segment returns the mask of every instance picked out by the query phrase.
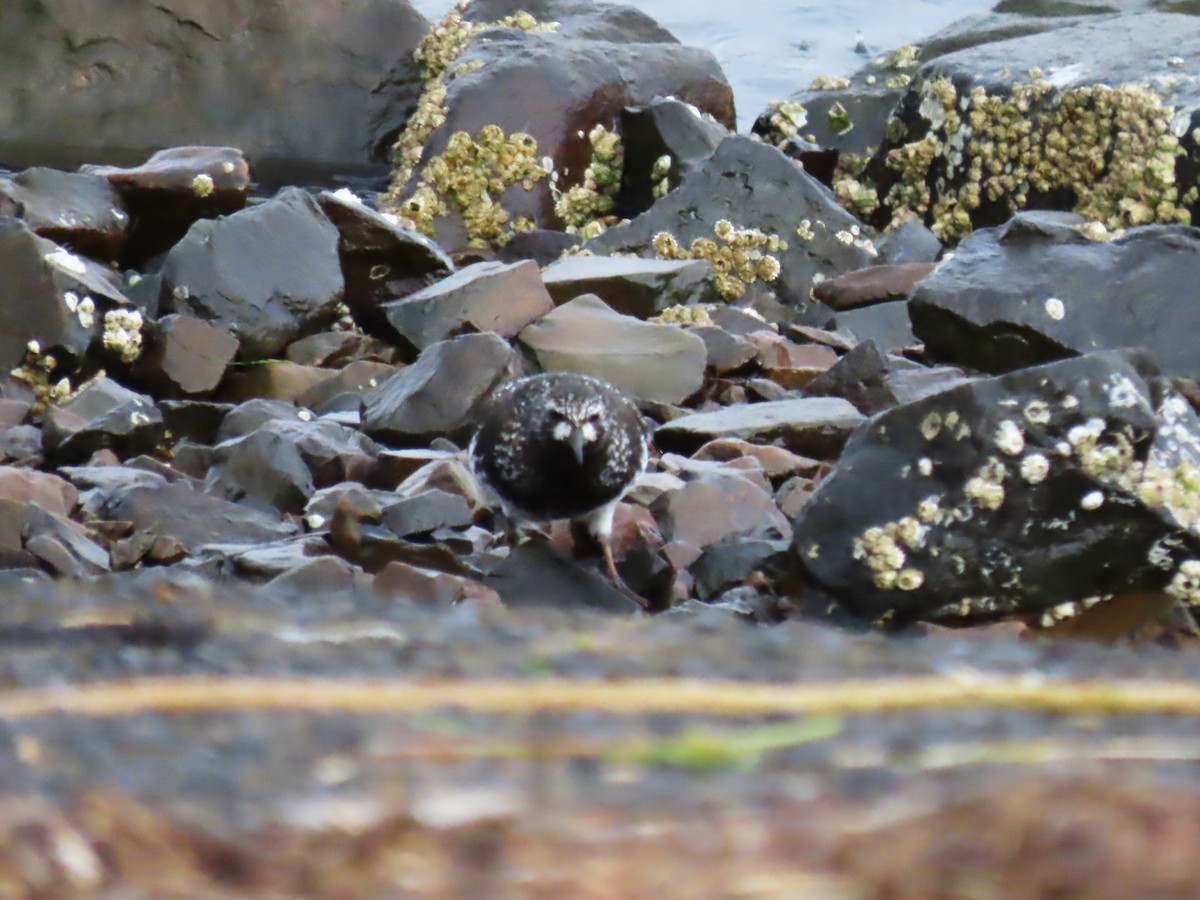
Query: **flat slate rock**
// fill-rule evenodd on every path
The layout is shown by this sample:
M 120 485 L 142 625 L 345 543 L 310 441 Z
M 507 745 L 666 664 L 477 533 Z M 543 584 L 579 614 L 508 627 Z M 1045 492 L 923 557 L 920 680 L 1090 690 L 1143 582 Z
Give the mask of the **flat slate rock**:
M 953 256 L 917 286 L 908 304 L 914 331 L 931 358 L 955 362 L 988 372 L 1002 372 L 1096 350 L 1146 347 L 1164 373 L 1200 379 L 1200 358 L 1195 351 L 1194 336 L 1200 329 L 1200 229 L 1186 226 L 1148 226 L 1129 230 L 1111 241 L 1089 240 L 1071 220 L 1043 214 L 1020 214 L 999 228 L 981 230 L 962 242 Z
M 638 400 L 677 403 L 699 390 L 703 383 L 708 351 L 701 339 L 675 326 L 643 322 L 633 317 L 619 314 L 595 295 L 584 295 L 564 304 L 523 330 L 517 339 L 529 349 L 544 371 L 575 371 L 602 379 Z
M 555 303 L 561 304 L 584 294 L 596 295 L 617 312 L 645 319 L 658 314 L 669 306 L 717 302 L 719 298 L 711 282 L 712 266 L 705 260 L 667 260 L 598 256 L 571 256 L 543 269 L 542 278 Z
M 74 173 L 36 166 L 12 176 L 0 176 L 0 206 L 6 201 L 19 205 L 19 216 L 35 233 L 85 256 L 101 260 L 114 261 L 119 258 L 126 242 L 130 226 L 130 215 L 114 187 L 105 179 L 96 175 Z
M 829 458 L 837 455 L 850 435 L 866 418 L 847 401 L 840 398 L 814 397 L 735 405 L 714 411 L 681 416 L 659 427 L 655 434 L 655 444 L 665 451 L 691 453 L 709 441 L 721 437 L 735 437 L 758 443 L 777 443 L 798 454 L 818 458 Z

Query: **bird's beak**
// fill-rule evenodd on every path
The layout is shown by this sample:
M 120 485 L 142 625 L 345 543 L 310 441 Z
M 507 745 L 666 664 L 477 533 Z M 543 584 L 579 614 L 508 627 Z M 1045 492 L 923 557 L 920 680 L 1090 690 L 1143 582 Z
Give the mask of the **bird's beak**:
M 584 459 L 584 450 L 585 438 L 580 428 L 574 428 L 571 432 L 568 443 L 579 465 L 582 466 Z

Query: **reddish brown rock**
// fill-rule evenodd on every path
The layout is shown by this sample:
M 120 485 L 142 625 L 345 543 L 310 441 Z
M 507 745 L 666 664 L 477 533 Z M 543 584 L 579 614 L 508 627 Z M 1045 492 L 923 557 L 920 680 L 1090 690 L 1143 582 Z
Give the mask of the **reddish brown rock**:
M 209 394 L 216 389 L 238 349 L 238 340 L 225 330 L 190 316 L 171 314 L 160 318 L 148 332 L 147 346 L 138 360 L 134 372 L 135 377 L 157 396 L 174 398 Z
M 871 266 L 822 281 L 813 288 L 813 296 L 836 310 L 848 310 L 891 300 L 906 298 L 920 281 L 937 268 L 937 263 L 901 263 L 903 264 Z
M 21 503 L 34 503 L 48 512 L 63 516 L 69 516 L 79 501 L 79 491 L 71 483 L 55 474 L 0 465 L 0 499 L 6 499 Z

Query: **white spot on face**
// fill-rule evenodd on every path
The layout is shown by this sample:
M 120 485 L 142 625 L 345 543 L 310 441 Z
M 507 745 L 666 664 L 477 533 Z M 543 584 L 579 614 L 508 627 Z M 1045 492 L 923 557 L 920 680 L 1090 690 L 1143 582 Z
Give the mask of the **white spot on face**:
M 565 441 L 569 438 L 572 431 L 572 427 L 570 423 L 565 421 L 559 421 L 554 426 L 552 434 L 554 439 L 558 441 Z
M 1044 306 L 1047 315 L 1054 321 L 1061 321 L 1065 315 L 1065 307 L 1063 303 L 1060 299 L 1052 297 L 1046 300 Z
M 595 441 L 598 435 L 597 429 L 593 423 L 589 422 L 586 422 L 582 425 L 581 430 L 584 440 L 589 443 Z

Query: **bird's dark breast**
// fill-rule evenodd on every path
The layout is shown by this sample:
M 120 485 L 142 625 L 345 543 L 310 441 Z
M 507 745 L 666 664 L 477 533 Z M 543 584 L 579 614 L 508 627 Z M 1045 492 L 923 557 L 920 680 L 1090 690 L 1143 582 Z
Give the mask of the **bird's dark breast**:
M 568 447 L 559 442 L 527 445 L 526 465 L 522 466 L 522 477 L 506 481 L 497 479 L 498 472 L 488 472 L 488 481 L 509 503 L 533 518 L 548 520 L 581 516 L 619 497 L 629 479 L 615 481 L 600 477 L 607 464 L 607 458 L 602 452 L 586 451 L 582 467 Z

